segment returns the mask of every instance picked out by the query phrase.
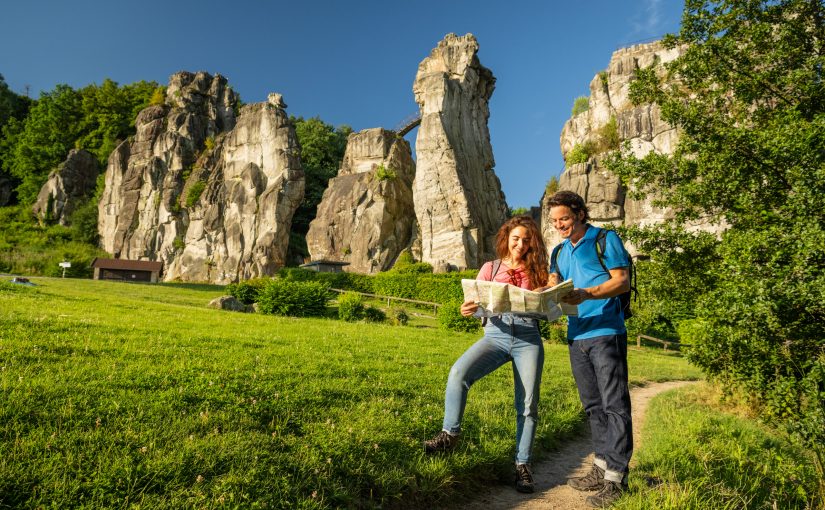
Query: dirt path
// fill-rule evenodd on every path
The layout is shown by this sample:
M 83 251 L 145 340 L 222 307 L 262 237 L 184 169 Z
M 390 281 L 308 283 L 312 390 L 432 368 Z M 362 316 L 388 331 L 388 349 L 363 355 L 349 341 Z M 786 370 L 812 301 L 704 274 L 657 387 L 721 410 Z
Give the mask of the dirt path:
M 460 508 L 464 510 L 489 509 L 556 510 L 573 510 L 586 509 L 585 499 L 590 493 L 577 491 L 566 485 L 567 478 L 586 474 L 593 462 L 590 437 L 586 435 L 572 440 L 560 450 L 552 454 L 542 462 L 534 465 L 534 477 L 536 485 L 536 492 L 532 494 L 519 494 L 510 484 L 493 487 L 490 492 L 481 495 L 474 501 Z M 633 388 L 631 392 L 634 441 L 634 449 L 640 446 L 639 432 L 642 428 L 648 403 L 656 394 L 692 383 L 687 381 L 674 381 Z

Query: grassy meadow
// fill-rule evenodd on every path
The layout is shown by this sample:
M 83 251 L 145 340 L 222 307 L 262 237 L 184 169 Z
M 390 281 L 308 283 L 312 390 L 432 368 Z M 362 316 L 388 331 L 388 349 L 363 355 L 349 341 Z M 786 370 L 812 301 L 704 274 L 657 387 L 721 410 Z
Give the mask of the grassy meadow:
M 32 278 L 37 287 L 0 284 L 0 507 L 281 508 L 412 507 L 458 500 L 486 483 L 509 480 L 514 443 L 511 369 L 505 367 L 473 386 L 466 415 L 463 443 L 453 455 L 425 458 L 419 443 L 441 429 L 444 386 L 450 365 L 478 336 L 443 332 L 417 320 L 407 327 L 343 322 L 332 319 L 299 319 L 219 311 L 206 308 L 208 301 L 224 293 L 221 286 L 173 284 L 140 285 L 73 279 Z M 548 343 L 537 441 L 539 457 L 584 427 L 564 345 Z M 652 350 L 630 351 L 631 383 L 699 378 L 701 373 L 676 354 Z

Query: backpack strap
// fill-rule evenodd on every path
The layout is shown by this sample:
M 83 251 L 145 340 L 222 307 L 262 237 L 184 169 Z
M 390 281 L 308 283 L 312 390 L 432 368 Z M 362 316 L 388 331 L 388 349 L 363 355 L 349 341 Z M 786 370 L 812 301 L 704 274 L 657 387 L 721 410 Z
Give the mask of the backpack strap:
M 502 261 L 501 259 L 495 259 L 492 263 L 492 269 L 491 274 L 490 281 L 494 281 L 494 279 L 500 268 Z M 487 321 L 487 317 L 482 317 L 482 327 L 486 326 Z
M 553 266 L 556 270 L 556 272 L 563 280 L 563 276 L 559 269 L 557 259 L 558 261 L 558 255 L 563 244 L 563 242 L 556 245 L 553 249 L 551 253 L 550 262 L 552 268 Z
M 600 228 L 596 238 L 595 247 L 599 262 L 604 270 L 609 274 L 609 270 L 607 269 L 603 259 L 606 248 L 606 242 L 607 230 Z M 638 292 L 636 278 L 636 269 L 630 256 L 626 249 L 623 246 L 622 248 L 629 261 L 629 266 L 630 292 L 633 296 L 634 302 L 638 297 Z

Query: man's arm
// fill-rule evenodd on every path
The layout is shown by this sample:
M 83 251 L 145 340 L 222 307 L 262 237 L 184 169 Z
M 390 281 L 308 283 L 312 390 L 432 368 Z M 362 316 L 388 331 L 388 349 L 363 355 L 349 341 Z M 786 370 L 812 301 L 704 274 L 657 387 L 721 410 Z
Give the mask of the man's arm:
M 578 288 L 574 290 L 562 297 L 562 301 L 568 304 L 577 305 L 588 299 L 604 299 L 617 296 L 630 290 L 630 284 L 628 268 L 624 267 L 609 270 L 610 279 L 596 286 L 587 288 Z

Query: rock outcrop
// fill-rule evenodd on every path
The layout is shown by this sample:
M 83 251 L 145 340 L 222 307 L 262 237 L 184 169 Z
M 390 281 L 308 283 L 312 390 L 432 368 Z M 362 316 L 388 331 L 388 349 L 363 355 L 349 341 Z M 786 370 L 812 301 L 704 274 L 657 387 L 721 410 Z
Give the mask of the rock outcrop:
M 284 110 L 285 106 L 279 94 L 270 94 L 268 102 L 244 106 L 236 120 L 237 97 L 221 75 L 181 72 L 171 77 L 164 104 L 147 107 L 138 115 L 134 140 L 122 143 L 110 156 L 106 173 L 105 190 L 99 206 L 99 229 L 102 247 L 117 258 L 163 261 L 165 280 L 202 281 L 225 283 L 274 273 L 284 263 L 292 215 L 303 197 L 304 179 L 295 132 Z
M 66 160 L 50 173 L 46 183 L 42 186 L 32 211 L 42 224 L 51 223 L 57 223 L 64 226 L 69 224 L 71 215 L 77 206 L 88 200 L 94 194 L 96 183 L 100 170 L 97 160 L 91 153 L 81 149 L 74 149 L 69 152 Z
M 619 147 L 622 142 L 629 141 L 635 156 L 642 157 L 651 151 L 667 154 L 672 153 L 678 140 L 678 131 L 662 120 L 657 106 L 649 104 L 634 106 L 629 99 L 629 85 L 636 69 L 657 65 L 663 73 L 665 63 L 679 57 L 679 49 L 667 49 L 658 42 L 621 49 L 614 52 L 607 70 L 596 75 L 590 83 L 589 109 L 569 119 L 563 128 L 560 139 L 561 150 L 566 161 L 577 152 L 585 151 L 589 156 L 585 162 L 569 164 L 559 179 L 559 189 L 575 191 L 585 198 L 593 224 L 645 225 L 661 222 L 673 216 L 671 211 L 653 206 L 651 198 L 641 201 L 635 200 L 628 196 L 618 177 L 608 170 L 603 163 L 606 153 Z M 542 231 L 549 248 L 561 241 L 549 218 L 549 208 L 544 205 L 549 196 L 542 197 Z
M 391 268 L 398 255 L 409 245 L 415 220 L 412 187 L 415 169 L 409 144 L 392 131 L 374 128 L 349 135 L 342 165 L 337 176 L 331 180 L 318 207 L 316 218 L 311 222 L 306 239 L 311 259 L 349 262 L 348 272 L 373 273 Z
M 491 71 L 481 65 L 477 56 L 478 43 L 472 33 L 461 37 L 449 33 L 419 66 L 413 90 L 421 111 L 421 121 L 416 140 L 417 161 L 414 185 L 415 212 L 420 231 L 421 258 L 435 267 L 477 268 L 485 261 L 495 257 L 494 242 L 496 232 L 507 216 L 508 210 L 499 180 L 493 171 L 494 161 L 487 123 L 489 115 L 488 102 L 494 89 L 495 79 Z

